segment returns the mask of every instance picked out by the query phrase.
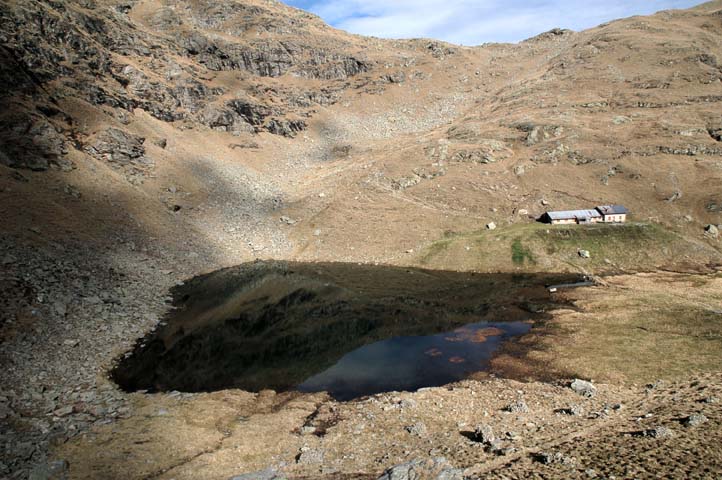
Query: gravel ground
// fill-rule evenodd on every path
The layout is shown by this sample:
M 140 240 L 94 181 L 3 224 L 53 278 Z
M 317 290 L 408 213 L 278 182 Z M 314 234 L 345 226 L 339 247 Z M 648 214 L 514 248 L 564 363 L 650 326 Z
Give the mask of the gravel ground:
M 6 478 L 26 478 L 32 466 L 44 464 L 50 446 L 62 443 L 93 426 L 109 423 L 131 414 L 125 397 L 106 377 L 107 368 L 119 354 L 131 347 L 135 340 L 154 327 L 167 309 L 167 290 L 187 274 L 188 264 L 174 271 L 161 269 L 158 265 L 185 265 L 172 261 L 162 250 L 138 250 L 132 242 L 124 243 L 120 249 L 107 250 L 98 255 L 88 255 L 88 247 L 81 244 L 69 245 L 50 243 L 40 246 L 31 246 L 10 236 L 0 239 L 0 294 L 0 363 L 4 366 L 0 372 L 0 475 Z

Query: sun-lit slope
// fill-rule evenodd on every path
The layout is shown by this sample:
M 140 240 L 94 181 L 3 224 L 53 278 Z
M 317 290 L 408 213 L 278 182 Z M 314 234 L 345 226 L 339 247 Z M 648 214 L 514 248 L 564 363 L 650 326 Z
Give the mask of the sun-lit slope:
M 585 32 L 552 31 L 517 45 L 493 45 L 478 48 L 479 56 L 493 52 L 484 63 L 466 71 L 465 81 L 474 85 L 456 119 L 423 135 L 402 136 L 360 154 L 357 161 L 363 168 L 346 176 L 347 183 L 331 201 L 308 200 L 317 212 L 308 225 L 309 231 L 327 225 L 315 238 L 307 233 L 304 255 L 323 255 L 323 251 L 344 251 L 353 258 L 355 251 L 390 251 L 385 259 L 400 259 L 448 231 L 476 230 L 492 220 L 499 224 L 526 222 L 549 209 L 582 208 L 610 202 L 628 205 L 638 219 L 661 223 L 695 239 L 703 240 L 703 225 L 722 222 L 718 206 L 722 197 L 722 144 L 718 132 L 722 125 L 719 107 L 722 97 L 721 43 L 722 15 L 713 3 L 705 9 L 663 12 L 656 15 L 616 21 Z

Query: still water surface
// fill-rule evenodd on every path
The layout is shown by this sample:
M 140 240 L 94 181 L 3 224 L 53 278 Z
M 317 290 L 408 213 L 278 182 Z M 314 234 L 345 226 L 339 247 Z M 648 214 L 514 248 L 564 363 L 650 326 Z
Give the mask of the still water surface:
M 252 391 L 273 390 L 327 391 L 337 399 L 344 400 L 385 391 L 410 390 L 453 382 L 489 368 L 490 360 L 505 340 L 528 331 L 533 322 L 545 318 L 545 310 L 554 305 L 544 285 L 576 281 L 575 275 L 544 275 L 482 274 L 349 264 L 309 264 L 286 262 L 253 262 L 195 278 L 173 290 L 174 308 L 158 329 L 144 338 L 120 360 L 110 376 L 125 390 L 202 392 L 236 388 Z

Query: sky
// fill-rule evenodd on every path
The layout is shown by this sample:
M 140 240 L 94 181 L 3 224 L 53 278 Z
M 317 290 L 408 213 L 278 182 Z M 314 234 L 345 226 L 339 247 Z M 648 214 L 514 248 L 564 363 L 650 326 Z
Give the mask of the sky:
M 610 20 L 637 15 L 646 15 L 661 10 L 676 8 L 690 8 L 704 0 L 468 0 L 283 0 L 288 4 L 317 14 L 332 26 L 353 33 L 388 38 L 433 38 L 463 45 L 477 45 L 487 42 L 515 42 L 528 38 L 556 27 L 580 30 L 593 27 Z

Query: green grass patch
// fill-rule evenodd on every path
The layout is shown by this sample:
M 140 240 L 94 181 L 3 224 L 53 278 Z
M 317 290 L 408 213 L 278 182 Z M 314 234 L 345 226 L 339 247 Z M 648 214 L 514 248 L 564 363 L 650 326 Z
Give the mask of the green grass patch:
M 517 265 L 522 265 L 527 259 L 530 263 L 534 263 L 534 258 L 531 252 L 526 248 L 522 245 L 522 241 L 520 237 L 516 237 L 511 245 L 512 258 L 512 262 Z
M 646 271 L 669 265 L 679 258 L 678 252 L 685 252 L 685 261 L 705 263 L 720 255 L 712 249 L 705 249 L 659 224 L 637 222 L 622 224 L 554 225 L 535 223 L 523 223 L 501 226 L 495 230 L 482 230 L 449 234 L 429 246 L 418 261 L 424 266 L 464 270 L 471 269 L 485 271 L 533 270 L 541 268 L 547 271 L 585 271 L 589 273 L 599 273 L 621 271 Z M 581 258 L 578 254 L 579 250 L 590 251 L 591 258 Z

